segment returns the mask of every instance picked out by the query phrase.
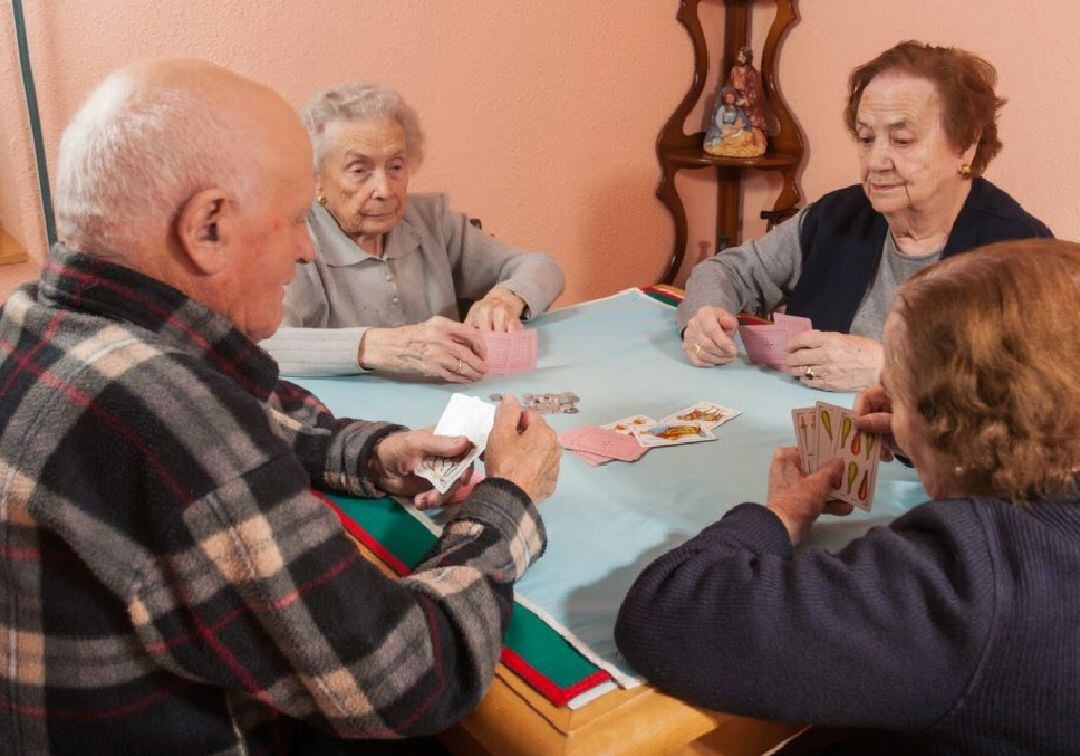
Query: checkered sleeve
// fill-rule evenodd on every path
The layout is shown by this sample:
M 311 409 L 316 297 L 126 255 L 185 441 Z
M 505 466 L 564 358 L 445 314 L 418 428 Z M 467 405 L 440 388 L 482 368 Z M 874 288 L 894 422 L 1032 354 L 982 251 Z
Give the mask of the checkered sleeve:
M 167 542 L 158 544 L 157 552 L 170 555 L 141 569 L 129 610 L 144 648 L 164 668 L 231 692 L 239 720 L 253 720 L 271 710 L 304 720 L 340 737 L 384 738 L 438 732 L 475 707 L 491 682 L 512 604 L 512 583 L 543 550 L 545 535 L 533 505 L 513 484 L 482 483 L 423 564 L 409 578 L 389 579 L 361 556 L 329 508 L 309 493 L 305 472 L 292 456 L 281 456 L 221 486 L 188 508 Z
M 378 442 L 391 433 L 404 429 L 402 425 L 362 420 L 338 419 L 313 395 L 300 387 L 286 381 L 280 381 L 267 403 L 271 423 L 280 439 L 295 453 L 310 477 L 311 483 L 317 487 L 343 491 L 354 495 L 370 497 L 384 494 L 366 474 L 368 460 Z

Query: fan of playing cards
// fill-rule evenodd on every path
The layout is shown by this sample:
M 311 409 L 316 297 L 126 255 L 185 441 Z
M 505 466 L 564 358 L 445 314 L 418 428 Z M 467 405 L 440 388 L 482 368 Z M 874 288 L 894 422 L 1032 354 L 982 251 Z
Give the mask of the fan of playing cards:
M 786 315 L 782 313 L 774 313 L 773 322 L 751 323 L 743 322 L 739 329 L 748 360 L 753 363 L 766 365 L 783 371 L 787 364 L 787 343 L 790 336 L 813 329 L 809 318 Z
M 506 332 L 481 331 L 485 347 L 485 361 L 489 375 L 507 375 L 535 370 L 537 365 L 537 330 L 526 330 Z
M 658 422 L 644 415 L 631 416 L 599 426 L 587 425 L 563 433 L 558 437 L 561 445 L 583 459 L 591 466 L 597 466 L 615 460 L 631 462 L 637 460 L 650 448 L 716 440 L 714 429 L 737 416 L 741 412 L 707 401 L 703 401 L 667 416 Z
M 414 473 L 431 482 L 433 487 L 441 493 L 446 493 L 450 488 L 484 451 L 494 421 L 496 406 L 475 397 L 454 392 L 434 430 L 436 435 L 465 436 L 473 443 L 473 448 L 460 458 L 426 457 Z
M 880 454 L 880 436 L 859 431 L 856 427 L 854 411 L 819 401 L 815 407 L 792 410 L 792 417 L 803 470 L 807 475 L 815 472 L 825 463 L 837 457 L 845 462 L 840 486 L 831 492 L 830 498 L 842 500 L 868 511 L 873 497 Z

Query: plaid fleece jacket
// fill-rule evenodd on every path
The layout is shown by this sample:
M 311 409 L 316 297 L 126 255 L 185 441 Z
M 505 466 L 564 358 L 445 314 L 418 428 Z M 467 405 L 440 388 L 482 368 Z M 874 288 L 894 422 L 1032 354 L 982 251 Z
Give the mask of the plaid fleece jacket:
M 0 753 L 154 754 L 273 753 L 288 751 L 307 724 L 344 738 L 386 738 L 435 732 L 451 724 L 478 703 L 491 681 L 512 603 L 512 584 L 542 552 L 547 540 L 538 514 L 524 492 L 503 479 L 482 482 L 413 576 L 392 581 L 361 557 L 330 509 L 309 492 L 312 485 L 371 496 L 379 493 L 364 475 L 374 444 L 400 426 L 335 418 L 314 396 L 278 378 L 275 362 L 225 320 L 168 286 L 132 271 L 58 246 L 50 254 L 40 281 L 17 291 L 4 306 L 0 326 Z

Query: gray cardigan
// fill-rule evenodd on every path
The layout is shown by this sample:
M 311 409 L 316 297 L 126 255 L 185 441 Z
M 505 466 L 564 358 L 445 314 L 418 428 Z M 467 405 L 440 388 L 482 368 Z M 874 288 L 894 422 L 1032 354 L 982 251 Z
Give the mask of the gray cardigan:
M 450 208 L 445 194 L 409 194 L 404 218 L 387 234 L 382 258 L 367 253 L 342 232 L 331 213 L 314 204 L 307 219 L 318 255 L 312 264 L 298 264 L 296 276 L 285 292 L 285 320 L 276 334 L 261 345 L 279 362 L 283 375 L 330 375 L 362 372 L 356 360 L 360 341 L 367 327 L 395 327 L 418 323 L 436 314 L 460 321 L 458 299 L 480 299 L 495 285 L 512 290 L 526 302 L 525 318 L 544 311 L 563 290 L 564 275 L 552 257 L 518 250 L 473 227 L 464 215 Z

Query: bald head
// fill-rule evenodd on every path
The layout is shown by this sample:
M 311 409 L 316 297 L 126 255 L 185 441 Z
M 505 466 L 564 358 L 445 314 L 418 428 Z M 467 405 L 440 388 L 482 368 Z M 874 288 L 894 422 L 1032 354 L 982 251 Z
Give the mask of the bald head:
M 194 60 L 167 60 L 136 63 L 112 73 L 91 93 L 63 134 L 58 161 L 57 210 L 60 238 L 77 249 L 127 263 L 133 254 L 145 256 L 166 248 L 173 236 L 172 228 L 184 203 L 196 193 L 210 187 L 220 188 L 240 208 L 259 202 L 263 176 L 285 142 L 307 148 L 302 127 L 292 108 L 270 89 L 210 63 Z

